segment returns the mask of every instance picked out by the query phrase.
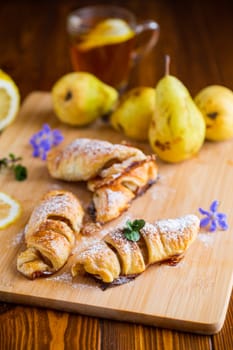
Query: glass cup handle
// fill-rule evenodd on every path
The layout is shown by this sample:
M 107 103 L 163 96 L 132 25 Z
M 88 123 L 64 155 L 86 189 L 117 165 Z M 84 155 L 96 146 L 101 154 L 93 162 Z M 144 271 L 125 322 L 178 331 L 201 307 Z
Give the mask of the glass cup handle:
M 157 22 L 150 20 L 146 20 L 146 21 L 139 23 L 136 27 L 136 31 L 135 29 L 136 36 L 137 36 L 146 31 L 151 31 L 151 33 L 150 37 L 145 44 L 139 45 L 139 46 L 135 48 L 132 54 L 132 59 L 134 62 L 138 61 L 141 57 L 150 52 L 152 49 L 156 44 L 159 38 L 160 28 L 159 24 Z

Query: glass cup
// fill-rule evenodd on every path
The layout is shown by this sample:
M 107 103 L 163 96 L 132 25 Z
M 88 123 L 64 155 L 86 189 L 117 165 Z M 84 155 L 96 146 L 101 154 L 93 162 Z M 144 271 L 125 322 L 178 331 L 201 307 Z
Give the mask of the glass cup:
M 159 27 L 158 23 L 152 20 L 146 20 L 139 23 L 134 14 L 128 10 L 114 5 L 97 5 L 82 8 L 75 10 L 68 15 L 67 22 L 67 29 L 70 41 L 70 53 L 72 66 L 75 71 L 83 71 L 88 72 L 94 75 L 104 82 L 114 87 L 122 92 L 126 87 L 128 82 L 131 69 L 138 60 L 155 46 L 159 37 Z

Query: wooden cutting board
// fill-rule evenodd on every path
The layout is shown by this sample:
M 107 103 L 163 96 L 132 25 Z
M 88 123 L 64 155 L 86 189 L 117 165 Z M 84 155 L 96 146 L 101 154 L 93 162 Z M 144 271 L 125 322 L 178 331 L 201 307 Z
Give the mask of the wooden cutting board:
M 199 206 L 208 209 L 214 198 L 220 201 L 220 210 L 228 215 L 230 230 L 211 233 L 201 232 L 180 263 L 175 266 L 164 265 L 155 265 L 150 267 L 141 275 L 130 283 L 103 291 L 89 278 L 71 278 L 70 267 L 75 256 L 71 257 L 65 267 L 52 277 L 39 279 L 32 281 L 28 280 L 16 271 L 16 256 L 23 248 L 23 229 L 36 203 L 47 190 L 61 188 L 73 191 L 80 199 L 85 207 L 91 198 L 84 184 L 71 184 L 51 179 L 47 171 L 46 163 L 38 158 L 33 158 L 29 140 L 32 134 L 40 130 L 43 124 L 47 123 L 53 128 L 58 127 L 64 133 L 66 143 L 78 137 L 92 137 L 109 140 L 114 143 L 122 141 L 123 137 L 100 121 L 87 128 L 73 128 L 60 124 L 52 110 L 51 98 L 49 93 L 35 92 L 28 96 L 23 104 L 16 122 L 0 135 L 1 158 L 11 152 L 24 158 L 22 162 L 28 168 L 29 176 L 25 182 L 17 182 L 8 170 L 0 173 L 1 190 L 13 196 L 21 202 L 23 210 L 21 217 L 7 229 L 0 231 L 0 300 L 10 302 L 28 304 L 80 313 L 94 316 L 135 322 L 206 334 L 217 333 L 223 325 L 232 289 L 233 275 L 233 238 L 232 191 L 233 169 L 233 140 L 220 143 L 206 143 L 198 155 L 191 160 L 175 165 L 159 163 L 160 180 L 144 195 L 136 199 L 129 210 L 116 220 L 104 227 L 101 236 L 105 233 L 106 228 L 124 222 L 129 218 L 143 218 L 151 222 L 163 218 L 172 218 L 190 213 L 198 214 Z M 99 237 L 80 239 L 74 253 L 82 246 Z M 137 144 L 146 152 L 151 152 L 148 144 Z

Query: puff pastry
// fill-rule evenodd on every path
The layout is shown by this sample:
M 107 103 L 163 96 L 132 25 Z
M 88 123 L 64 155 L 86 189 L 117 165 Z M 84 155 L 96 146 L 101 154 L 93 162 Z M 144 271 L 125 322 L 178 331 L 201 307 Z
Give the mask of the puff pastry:
M 149 265 L 163 261 L 168 260 L 183 254 L 191 244 L 195 240 L 199 230 L 199 226 L 200 222 L 198 217 L 194 215 L 187 215 L 176 219 L 160 220 L 154 224 L 146 223 L 144 227 L 140 230 L 140 240 L 136 242 L 128 240 L 125 236 L 122 228 L 113 229 L 102 239 L 98 245 L 95 244 L 88 247 L 77 256 L 76 261 L 72 267 L 72 275 L 75 276 L 87 273 L 97 278 L 106 283 L 111 283 L 122 276 L 134 276 L 142 273 Z
M 101 223 L 105 223 L 119 216 L 124 211 L 128 209 L 133 199 L 142 194 L 156 181 L 157 175 L 157 169 L 153 157 L 147 155 L 147 158 L 138 165 L 131 168 L 112 181 L 108 179 L 96 179 L 88 181 L 88 189 L 93 192 L 93 215 L 96 221 Z
M 85 138 L 80 138 L 75 140 L 63 148 L 55 148 L 50 151 L 47 156 L 47 164 L 50 175 L 54 178 L 70 181 L 86 181 L 94 178 L 98 175 L 100 177 L 112 176 L 120 174 L 125 169 L 134 163 L 146 158 L 145 154 L 137 148 L 116 144 L 115 145 L 107 141 Z
M 47 162 L 49 172 L 52 177 L 68 181 L 87 181 L 87 188 L 94 193 L 90 210 L 95 221 L 101 223 L 105 223 L 117 217 L 130 206 L 131 201 L 136 197 L 146 191 L 148 187 L 156 181 L 158 172 L 155 156 L 145 154 L 137 148 L 124 145 L 112 144 L 110 142 L 92 139 L 81 138 L 74 141 L 63 149 L 55 149 L 48 153 Z
M 40 276 L 51 274 L 57 271 L 66 263 L 75 243 L 75 239 L 81 228 L 84 214 L 82 207 L 79 201 L 71 192 L 59 190 L 50 191 L 45 195 L 34 209 L 25 228 L 25 240 L 27 249 L 19 254 L 17 258 L 17 270 L 27 277 L 33 279 Z

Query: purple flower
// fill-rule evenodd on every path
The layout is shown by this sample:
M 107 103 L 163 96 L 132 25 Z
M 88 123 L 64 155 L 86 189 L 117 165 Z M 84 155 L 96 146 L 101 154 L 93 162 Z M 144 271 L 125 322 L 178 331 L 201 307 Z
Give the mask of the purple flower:
M 208 226 L 209 227 L 209 231 L 212 232 L 216 231 L 218 227 L 223 230 L 227 230 L 228 228 L 227 218 L 226 214 L 222 213 L 219 213 L 217 210 L 219 205 L 219 201 L 215 200 L 214 200 L 210 206 L 210 210 L 208 211 L 201 208 L 199 208 L 199 212 L 205 216 L 200 222 L 200 227 L 204 227 Z
M 39 157 L 43 160 L 45 160 L 47 156 L 48 151 L 54 146 L 56 146 L 61 142 L 62 142 L 64 138 L 60 131 L 56 129 L 52 130 L 48 124 L 44 124 L 42 129 L 36 133 L 32 136 L 29 142 L 33 148 L 33 156 L 35 157 Z

